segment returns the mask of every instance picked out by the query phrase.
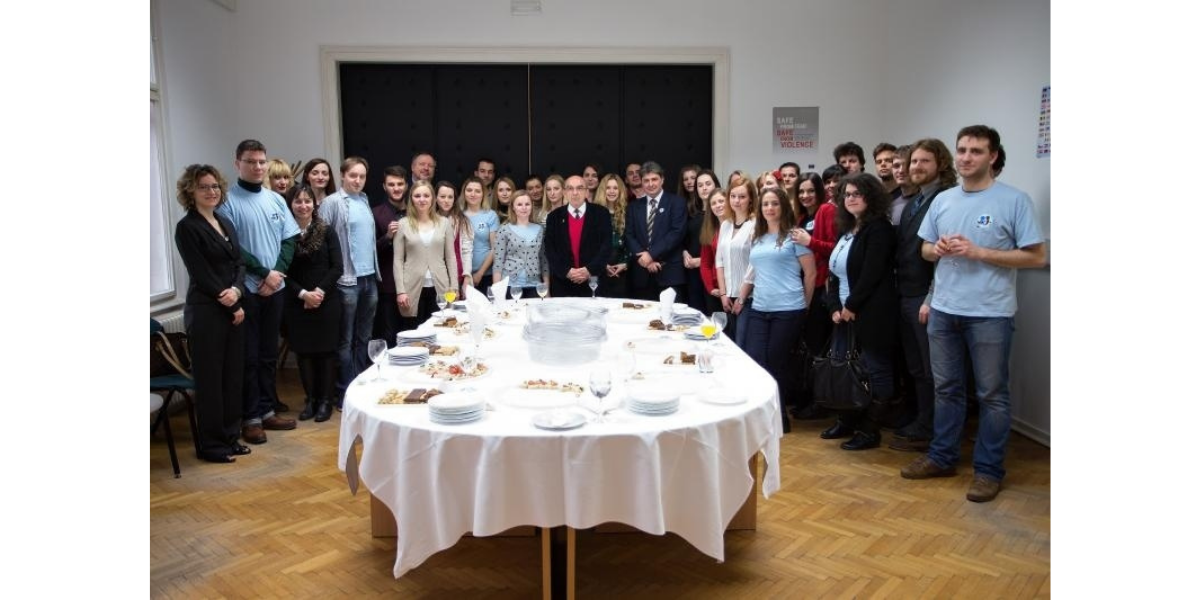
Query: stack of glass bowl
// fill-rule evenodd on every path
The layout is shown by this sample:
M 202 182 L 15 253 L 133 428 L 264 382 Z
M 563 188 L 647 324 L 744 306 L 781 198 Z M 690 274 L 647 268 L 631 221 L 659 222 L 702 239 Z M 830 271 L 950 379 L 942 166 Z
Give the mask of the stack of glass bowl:
M 578 365 L 596 360 L 600 354 L 601 347 L 607 338 L 605 312 L 601 306 L 588 307 L 579 303 L 551 301 L 530 303 L 527 321 L 523 331 L 523 338 L 526 342 L 530 359 L 541 364 L 560 366 Z

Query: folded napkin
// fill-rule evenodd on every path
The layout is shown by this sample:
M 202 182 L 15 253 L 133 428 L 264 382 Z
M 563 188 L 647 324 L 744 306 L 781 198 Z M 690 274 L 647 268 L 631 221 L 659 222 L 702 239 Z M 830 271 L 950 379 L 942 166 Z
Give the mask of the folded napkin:
M 477 327 L 484 328 L 490 322 L 490 318 L 492 311 L 492 307 L 485 294 L 470 286 L 466 287 L 466 297 L 467 311 L 469 319 L 469 326 L 473 329 Z
M 505 277 L 497 282 L 494 282 L 491 288 L 494 298 L 497 304 L 503 303 L 507 295 L 509 284 L 509 277 Z
M 677 294 L 673 288 L 668 287 L 661 292 L 659 301 L 660 315 L 661 321 L 665 324 L 670 324 L 672 316 L 672 308 Z

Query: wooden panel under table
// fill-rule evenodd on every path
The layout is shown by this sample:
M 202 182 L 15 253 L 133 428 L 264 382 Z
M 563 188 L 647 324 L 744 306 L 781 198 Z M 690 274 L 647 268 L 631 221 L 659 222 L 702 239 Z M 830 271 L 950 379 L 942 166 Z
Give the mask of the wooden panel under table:
M 372 537 L 397 537 L 397 524 L 393 514 L 386 504 L 370 494 L 371 526 Z M 535 526 L 517 526 L 494 535 L 506 537 L 533 537 L 537 534 Z M 472 536 L 468 532 L 465 536 Z

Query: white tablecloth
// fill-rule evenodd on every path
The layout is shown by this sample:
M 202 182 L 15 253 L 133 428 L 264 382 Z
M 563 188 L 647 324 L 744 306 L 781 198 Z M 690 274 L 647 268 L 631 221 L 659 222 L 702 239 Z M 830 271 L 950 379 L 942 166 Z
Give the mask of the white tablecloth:
M 412 367 L 383 367 L 384 382 L 352 383 L 345 397 L 339 444 L 339 468 L 346 472 L 353 491 L 360 481 L 394 513 L 399 527 L 394 575 L 398 578 L 433 554 L 454 545 L 463 534 L 493 535 L 519 525 L 590 527 L 609 521 L 625 523 L 654 534 L 675 532 L 704 553 L 723 561 L 723 531 L 747 498 L 754 483 L 746 464 L 760 450 L 767 461 L 762 491 L 766 498 L 779 488 L 779 440 L 782 435 L 776 386 L 770 376 L 729 341 L 717 343 L 717 372 L 700 375 L 694 366 L 665 366 L 656 353 L 697 347 L 678 333 L 653 332 L 644 325 L 657 316 L 656 310 L 631 311 L 611 302 L 607 340 L 599 361 L 575 367 L 547 367 L 531 361 L 521 336 L 524 309 L 492 325 L 497 337 L 482 344 L 481 355 L 489 374 L 454 386 L 474 388 L 488 398 L 491 408 L 482 420 L 458 426 L 431 423 L 426 405 L 379 405 L 378 400 L 388 388 L 406 389 L 432 383 Z M 575 382 L 586 387 L 589 372 L 603 362 L 614 367 L 614 397 L 625 395 L 615 357 L 634 339 L 639 369 L 651 382 L 683 391 L 679 412 L 665 416 L 643 416 L 618 408 L 605 421 L 566 431 L 547 431 L 532 426 L 531 418 L 545 409 L 516 407 L 519 381 L 536 378 Z M 741 394 L 747 401 L 732 406 L 702 402 L 701 395 Z M 439 340 L 470 349 L 470 339 L 441 328 Z M 353 445 L 362 438 L 362 461 L 356 461 Z M 365 381 L 376 376 L 372 368 L 359 377 Z

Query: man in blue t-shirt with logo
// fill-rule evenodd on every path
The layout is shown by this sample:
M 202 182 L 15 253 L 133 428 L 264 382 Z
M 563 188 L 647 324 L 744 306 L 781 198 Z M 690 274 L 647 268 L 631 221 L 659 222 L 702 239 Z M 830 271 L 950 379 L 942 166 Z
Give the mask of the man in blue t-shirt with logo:
M 973 459 L 975 474 L 966 499 L 975 502 L 989 502 L 998 494 L 1005 472 L 1003 464 L 1011 422 L 1008 369 L 1015 311 L 1017 269 L 1042 267 L 1046 263 L 1045 247 L 1030 195 L 994 179 L 993 168 L 1000 146 L 999 132 L 983 124 L 960 129 L 956 144 L 956 164 L 963 185 L 944 191 L 935 198 L 919 230 L 923 258 L 936 263 L 928 333 L 935 394 L 934 435 L 927 454 L 902 469 L 902 477 L 913 479 L 955 476 L 966 407 L 964 364 L 968 355 L 973 369 L 981 412 Z

